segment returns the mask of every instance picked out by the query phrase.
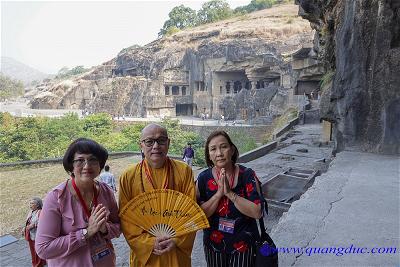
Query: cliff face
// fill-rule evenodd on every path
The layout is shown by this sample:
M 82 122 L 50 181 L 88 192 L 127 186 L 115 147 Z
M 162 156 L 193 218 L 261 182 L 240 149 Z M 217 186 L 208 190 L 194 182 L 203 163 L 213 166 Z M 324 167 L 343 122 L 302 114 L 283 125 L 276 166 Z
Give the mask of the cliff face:
M 333 131 L 338 151 L 342 150 L 347 147 L 355 146 L 367 151 L 386 153 L 400 153 L 400 1 L 391 0 L 354 0 L 350 1 L 338 0 L 298 0 L 301 15 L 310 21 L 313 28 L 317 30 L 315 46 L 329 71 L 334 74 L 332 80 L 327 82 L 322 95 L 321 115 L 324 119 L 333 122 Z
M 191 115 L 198 116 L 202 113 L 214 118 L 239 119 L 250 120 L 276 115 L 284 110 L 287 97 L 299 78 L 307 81 L 322 74 L 315 61 L 307 59 L 312 43 L 313 34 L 309 22 L 298 16 L 298 6 L 289 4 L 263 10 L 239 17 L 182 31 L 170 36 L 157 40 L 142 47 L 134 46 L 124 49 L 113 59 L 83 75 L 73 78 L 68 82 L 64 81 L 51 83 L 32 100 L 32 107 L 41 108 L 79 108 L 94 112 L 106 112 L 116 115 L 141 116 L 168 116 Z M 292 67 L 290 55 L 300 49 L 305 49 L 296 57 L 296 67 Z

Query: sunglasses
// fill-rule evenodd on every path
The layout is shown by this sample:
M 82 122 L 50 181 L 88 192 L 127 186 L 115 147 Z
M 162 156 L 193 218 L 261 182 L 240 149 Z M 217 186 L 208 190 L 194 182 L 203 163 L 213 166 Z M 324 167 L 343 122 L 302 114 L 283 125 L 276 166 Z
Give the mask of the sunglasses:
M 148 138 L 141 141 L 143 143 L 148 147 L 152 147 L 155 143 L 156 141 L 158 145 L 166 145 L 169 139 L 166 137 L 161 137 L 157 139 Z

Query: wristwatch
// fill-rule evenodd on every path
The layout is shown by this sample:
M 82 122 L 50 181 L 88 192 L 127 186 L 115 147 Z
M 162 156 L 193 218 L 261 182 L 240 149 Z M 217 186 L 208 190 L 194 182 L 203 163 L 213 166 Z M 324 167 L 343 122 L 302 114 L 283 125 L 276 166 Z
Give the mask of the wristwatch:
M 82 235 L 82 240 L 86 240 L 88 236 L 88 232 L 86 228 L 82 229 L 82 233 L 81 231 Z

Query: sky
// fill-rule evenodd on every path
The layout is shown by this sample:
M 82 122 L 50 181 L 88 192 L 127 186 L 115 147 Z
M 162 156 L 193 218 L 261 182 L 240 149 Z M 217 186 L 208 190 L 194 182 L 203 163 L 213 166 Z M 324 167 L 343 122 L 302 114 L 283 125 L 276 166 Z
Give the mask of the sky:
M 72 1 L 1 1 L 1 56 L 11 57 L 25 64 L 48 74 L 55 74 L 63 67 L 72 68 L 79 65 L 83 65 L 87 68 L 101 64 L 115 57 L 122 49 L 135 44 L 144 45 L 156 39 L 159 31 L 168 18 L 168 14 L 172 8 L 182 4 L 195 10 L 199 10 L 205 1 L 192 0 L 180 1 L 159 0 L 155 1 Z M 251 0 L 228 0 L 231 8 L 248 4 Z

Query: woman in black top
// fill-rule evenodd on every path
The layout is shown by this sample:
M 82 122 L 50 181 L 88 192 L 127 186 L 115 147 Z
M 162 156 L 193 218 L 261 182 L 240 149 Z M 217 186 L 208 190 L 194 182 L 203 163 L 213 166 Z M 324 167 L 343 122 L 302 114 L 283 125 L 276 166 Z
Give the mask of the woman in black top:
M 196 185 L 197 189 L 197 198 L 199 203 L 209 219 L 210 224 L 210 228 L 204 230 L 204 234 L 203 238 L 205 255 L 208 267 L 223 266 L 236 266 L 245 267 L 254 265 L 255 243 L 259 236 L 256 220 L 261 217 L 261 199 L 257 191 L 256 174 L 252 169 L 236 164 L 238 156 L 238 151 L 227 133 L 223 131 L 215 131 L 208 138 L 205 147 L 205 155 L 208 169 L 199 174 Z

